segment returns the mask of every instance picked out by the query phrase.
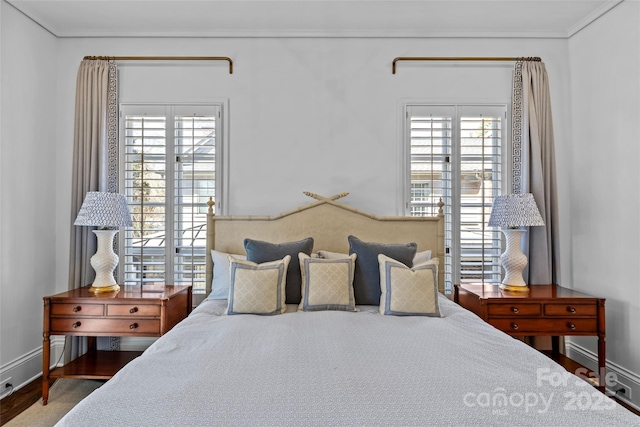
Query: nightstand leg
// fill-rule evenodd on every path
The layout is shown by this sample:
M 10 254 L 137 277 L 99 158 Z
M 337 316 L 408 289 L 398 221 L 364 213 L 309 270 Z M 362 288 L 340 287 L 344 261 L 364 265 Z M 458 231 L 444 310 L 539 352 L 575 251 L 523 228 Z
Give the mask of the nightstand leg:
M 554 355 L 556 355 L 560 353 L 560 337 L 558 336 L 551 336 L 552 352 L 553 350 Z
M 598 301 L 598 347 L 599 387 L 598 387 L 601 392 L 605 393 L 606 389 L 606 332 L 605 324 L 606 320 L 605 315 L 605 300 L 603 299 Z
M 604 393 L 606 390 L 606 345 L 605 336 L 599 334 L 598 339 L 598 349 L 599 385 L 599 390 Z
M 43 362 L 42 385 L 42 404 L 46 405 L 48 401 L 49 390 L 50 352 L 50 342 L 48 333 L 43 333 Z

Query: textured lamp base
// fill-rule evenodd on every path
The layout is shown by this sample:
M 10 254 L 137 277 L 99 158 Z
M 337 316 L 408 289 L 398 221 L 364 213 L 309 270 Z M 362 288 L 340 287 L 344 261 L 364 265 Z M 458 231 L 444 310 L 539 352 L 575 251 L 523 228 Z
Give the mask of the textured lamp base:
M 505 252 L 500 257 L 502 265 L 505 271 L 505 276 L 500 287 L 501 289 L 516 292 L 528 292 L 529 290 L 525 281 L 524 281 L 522 273 L 527 264 L 527 257 L 522 251 L 520 246 L 521 242 L 521 237 L 525 230 L 519 229 L 501 229 L 505 236 L 506 244 Z
M 117 292 L 120 288 L 113 277 L 113 272 L 118 263 L 118 257 L 113 250 L 113 239 L 119 230 L 93 230 L 97 237 L 97 251 L 92 257 L 90 262 L 96 273 L 95 279 L 92 285 L 89 289 L 89 292 L 96 293 Z

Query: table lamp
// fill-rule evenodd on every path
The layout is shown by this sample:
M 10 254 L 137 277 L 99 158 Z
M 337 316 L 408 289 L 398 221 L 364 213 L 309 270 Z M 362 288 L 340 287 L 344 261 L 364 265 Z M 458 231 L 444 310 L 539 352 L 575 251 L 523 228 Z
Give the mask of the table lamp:
M 505 276 L 500 286 L 504 290 L 525 292 L 529 289 L 523 278 L 522 272 L 527 264 L 527 258 L 521 249 L 521 238 L 526 230 L 519 228 L 529 226 L 543 226 L 544 222 L 541 216 L 534 198 L 531 193 L 500 195 L 494 199 L 493 206 L 488 225 L 494 227 L 500 227 L 505 236 L 506 248 L 500 259 L 505 272 Z
M 101 228 L 93 231 L 97 238 L 97 251 L 92 257 L 90 263 L 96 273 L 95 279 L 88 291 L 93 293 L 114 292 L 120 289 L 115 280 L 113 272 L 118 263 L 118 256 L 113 250 L 113 240 L 119 229 L 110 227 L 132 227 L 132 221 L 126 197 L 122 194 L 106 192 L 88 192 L 73 225 L 84 226 L 96 226 Z

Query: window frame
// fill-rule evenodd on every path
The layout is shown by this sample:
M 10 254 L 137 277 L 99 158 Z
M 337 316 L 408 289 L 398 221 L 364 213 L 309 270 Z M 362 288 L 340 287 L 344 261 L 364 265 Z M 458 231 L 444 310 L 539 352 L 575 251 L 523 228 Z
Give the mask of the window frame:
M 218 117 L 216 118 L 215 151 L 215 194 L 210 195 L 214 197 L 216 215 L 227 215 L 229 179 L 228 180 L 229 148 L 228 130 L 229 126 L 228 99 L 213 99 L 208 102 L 163 102 L 145 103 L 135 102 L 119 103 L 119 141 L 118 182 L 119 188 L 124 189 L 125 183 L 124 163 L 125 155 L 125 117 L 135 115 L 164 116 L 168 122 L 167 129 L 172 131 L 172 135 L 167 134 L 167 139 L 176 137 L 173 132 L 175 119 L 180 115 L 185 108 L 213 108 Z M 167 183 L 171 188 L 167 188 L 166 202 L 167 212 L 172 211 L 170 218 L 174 219 L 173 210 L 174 205 L 173 201 L 175 177 L 173 173 L 174 165 L 167 166 Z M 165 262 L 171 270 L 170 280 L 164 280 L 168 284 L 174 284 L 174 256 L 170 255 L 173 250 L 164 249 Z M 119 233 L 118 244 L 120 248 L 125 248 L 124 233 Z M 118 268 L 118 283 L 124 283 L 124 269 Z M 173 226 L 169 228 L 165 227 L 165 232 L 167 236 L 171 234 L 171 242 L 174 238 Z M 165 153 L 166 158 L 175 157 L 175 151 Z M 124 252 L 120 254 L 121 259 L 126 256 Z M 202 208 L 207 209 L 206 203 Z M 205 257 L 207 256 L 205 247 Z
M 504 114 L 501 133 L 502 148 L 501 155 L 501 194 L 509 193 L 512 186 L 512 139 L 510 110 L 511 112 L 511 101 L 502 99 L 490 100 L 442 100 L 405 98 L 398 101 L 398 136 L 397 163 L 398 167 L 397 202 L 397 215 L 411 216 L 411 143 L 409 111 L 412 107 L 426 107 L 431 108 L 435 111 L 452 111 L 451 157 L 459 156 L 459 127 L 453 123 L 459 121 L 463 110 L 469 111 L 474 108 L 479 108 L 489 110 L 494 108 Z M 451 283 L 445 283 L 445 293 L 452 293 L 453 284 L 460 282 L 460 254 L 455 251 L 450 251 L 451 247 L 445 247 L 446 255 L 451 257 L 451 266 L 458 265 L 458 271 L 445 271 L 445 275 L 450 277 Z M 460 221 L 460 204 L 450 206 L 445 205 L 445 215 L 452 215 L 451 240 L 459 239 Z M 451 172 L 451 189 L 460 189 L 461 175 L 457 161 L 452 163 Z M 500 232 L 503 248 L 504 239 Z M 453 193 L 449 199 L 453 199 Z

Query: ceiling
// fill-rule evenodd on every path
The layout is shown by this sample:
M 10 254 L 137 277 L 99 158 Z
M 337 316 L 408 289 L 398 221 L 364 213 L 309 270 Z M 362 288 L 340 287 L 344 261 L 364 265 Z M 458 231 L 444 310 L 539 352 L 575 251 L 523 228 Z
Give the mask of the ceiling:
M 579 31 L 623 0 L 338 0 L 132 0 L 3 0 L 15 7 L 57 37 L 524 37 L 567 38 Z

